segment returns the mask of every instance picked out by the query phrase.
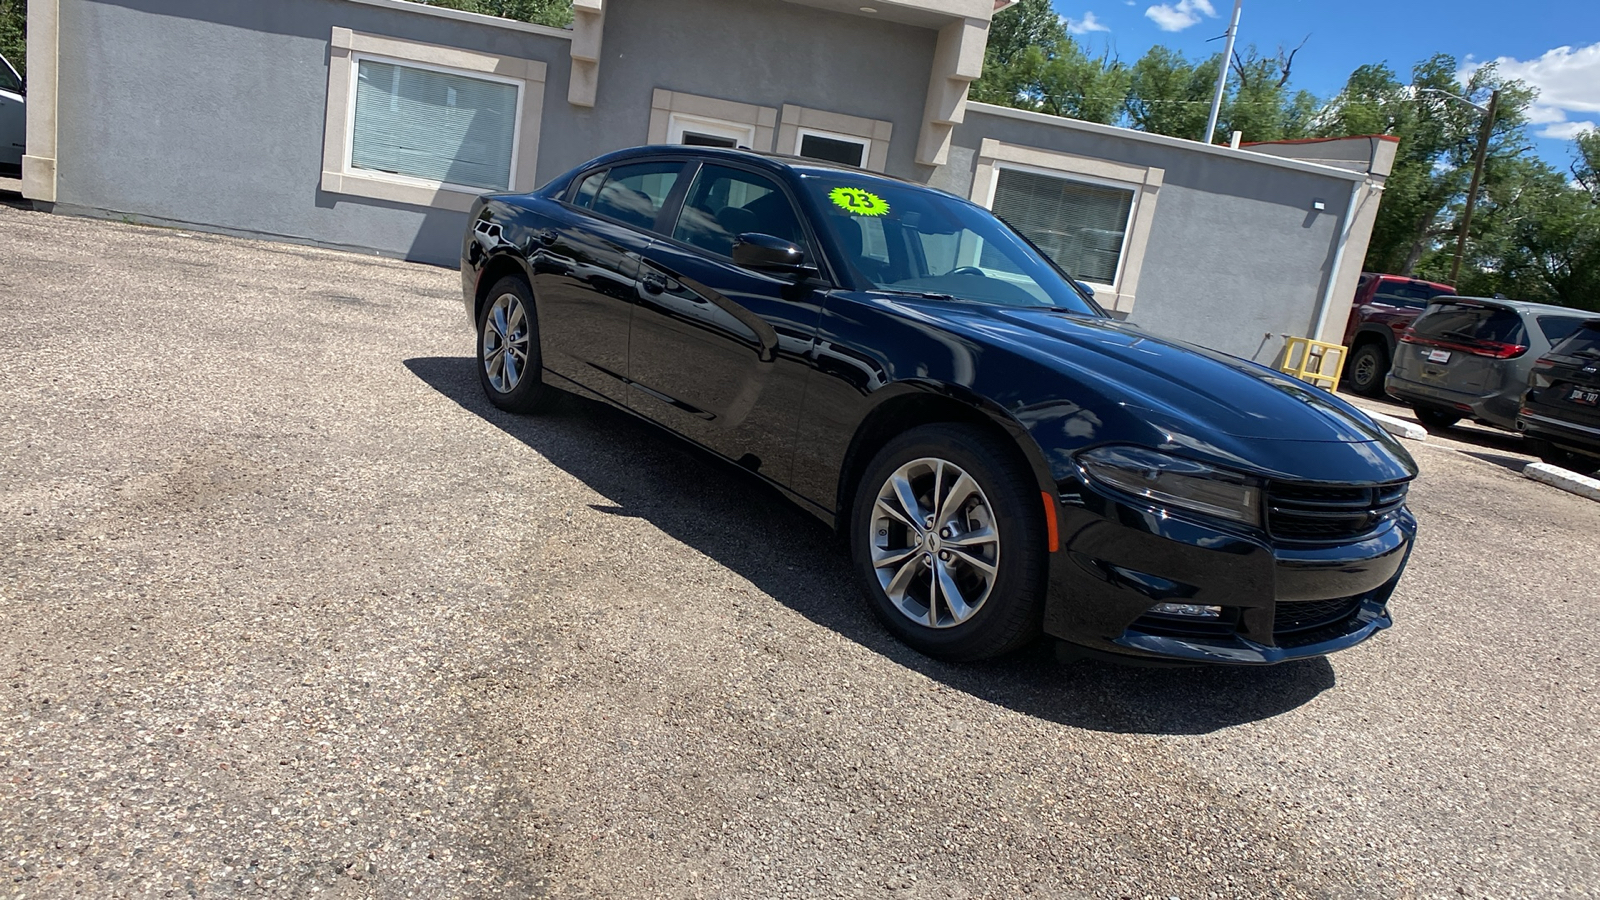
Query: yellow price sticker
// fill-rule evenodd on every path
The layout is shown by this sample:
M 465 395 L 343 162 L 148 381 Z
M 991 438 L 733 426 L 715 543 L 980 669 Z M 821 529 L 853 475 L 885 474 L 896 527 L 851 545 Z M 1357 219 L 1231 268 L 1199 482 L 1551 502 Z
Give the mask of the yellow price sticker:
M 875 217 L 887 214 L 890 208 L 888 203 L 876 194 L 862 189 L 845 187 L 836 187 L 830 191 L 829 197 L 835 205 L 855 215 Z

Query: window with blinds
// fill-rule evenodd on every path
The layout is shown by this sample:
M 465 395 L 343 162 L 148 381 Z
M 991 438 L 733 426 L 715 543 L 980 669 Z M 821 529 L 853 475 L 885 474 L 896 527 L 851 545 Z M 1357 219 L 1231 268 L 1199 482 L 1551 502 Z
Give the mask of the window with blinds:
M 1114 285 L 1136 191 L 1082 182 L 1032 172 L 1000 168 L 992 211 L 1016 228 L 1077 279 L 1107 285 Z
M 352 168 L 414 177 L 443 183 L 490 190 L 509 190 L 520 89 L 512 84 L 362 58 L 358 63 L 350 164 Z

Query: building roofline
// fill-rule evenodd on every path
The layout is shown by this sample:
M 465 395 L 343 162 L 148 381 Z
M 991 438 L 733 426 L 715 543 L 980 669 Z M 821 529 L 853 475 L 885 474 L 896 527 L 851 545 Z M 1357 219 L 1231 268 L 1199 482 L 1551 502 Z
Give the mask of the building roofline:
M 1397 136 L 1378 134 L 1360 134 L 1335 137 L 1326 137 L 1269 141 L 1244 142 L 1239 146 L 1243 147 L 1269 145 L 1287 145 L 1310 144 L 1351 140 L 1380 140 L 1399 144 L 1401 139 Z
M 482 25 L 572 41 L 575 37 L 572 30 L 559 28 L 477 13 L 401 0 L 345 0 L 349 2 Z
M 1072 130 L 1216 156 L 1234 160 L 1331 177 L 1347 181 L 1363 181 L 1368 177 L 1368 173 L 1255 152 L 1244 154 L 1226 146 L 1206 144 L 1197 141 L 1148 133 L 1135 130 L 972 101 L 968 105 L 969 110 L 1002 117 L 1023 120 Z

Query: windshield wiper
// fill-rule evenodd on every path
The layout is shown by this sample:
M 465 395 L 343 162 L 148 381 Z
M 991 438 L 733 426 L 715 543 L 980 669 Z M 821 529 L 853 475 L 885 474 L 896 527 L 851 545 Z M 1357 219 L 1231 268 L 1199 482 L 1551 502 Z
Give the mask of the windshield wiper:
M 937 292 L 886 288 L 873 288 L 873 292 L 937 300 L 954 300 L 958 299 L 955 295 Z

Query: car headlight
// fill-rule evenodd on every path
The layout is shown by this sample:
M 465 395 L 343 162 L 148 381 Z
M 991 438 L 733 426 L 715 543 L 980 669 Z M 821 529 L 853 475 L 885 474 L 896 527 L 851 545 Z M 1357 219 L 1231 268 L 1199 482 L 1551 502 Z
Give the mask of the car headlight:
M 1086 451 L 1076 457 L 1092 478 L 1119 490 L 1153 502 L 1256 526 L 1261 524 L 1260 484 L 1248 477 L 1150 449 L 1130 446 L 1105 446 Z

